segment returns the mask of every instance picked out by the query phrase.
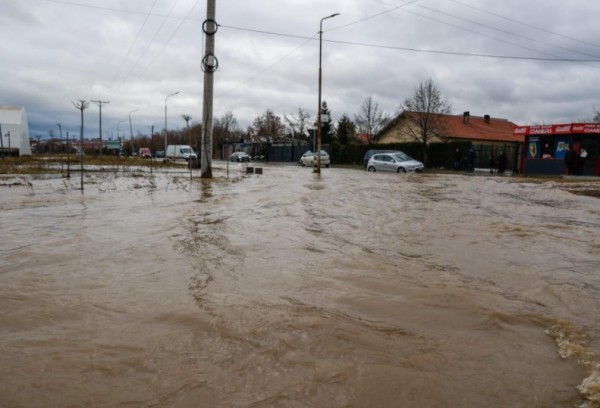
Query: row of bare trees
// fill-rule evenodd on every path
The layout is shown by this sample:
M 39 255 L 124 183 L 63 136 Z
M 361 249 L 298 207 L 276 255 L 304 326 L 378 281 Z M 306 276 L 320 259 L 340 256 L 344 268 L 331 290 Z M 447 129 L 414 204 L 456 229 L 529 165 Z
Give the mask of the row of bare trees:
M 216 151 L 224 144 L 242 141 L 279 141 L 291 138 L 295 140 L 310 140 L 311 131 L 315 126 L 314 120 L 307 111 L 299 107 L 295 114 L 284 114 L 282 118 L 269 109 L 255 118 L 251 125 L 242 130 L 233 112 L 229 111 L 220 117 L 215 118 L 213 124 L 213 146 Z M 341 144 L 350 144 L 354 142 L 358 133 L 364 135 L 368 143 L 372 144 L 377 135 L 392 119 L 390 115 L 382 110 L 377 102 L 370 96 L 365 98 L 359 108 L 359 112 L 351 119 L 349 115 L 343 114 L 337 124 L 333 123 L 327 102 L 323 102 L 320 113 L 325 119 L 322 125 L 323 135 L 323 143 L 328 144 L 334 141 Z M 403 111 L 417 112 L 418 129 L 413 136 L 414 140 L 426 147 L 437 124 L 437 114 L 450 114 L 452 106 L 442 95 L 440 90 L 431 78 L 418 86 L 413 94 L 399 106 L 397 114 Z M 202 132 L 202 125 L 193 121 L 191 115 L 183 114 L 182 118 L 186 124 L 186 129 L 168 132 L 169 143 L 188 144 L 198 149 Z M 133 153 L 137 147 L 149 147 L 153 150 L 162 150 L 164 146 L 164 134 L 152 132 L 149 136 L 140 134 L 133 140 L 125 141 L 125 149 Z M 81 112 L 81 127 L 83 131 L 83 112 L 89 105 L 87 101 L 79 100 L 72 104 Z M 596 112 L 596 116 L 600 117 L 600 112 Z

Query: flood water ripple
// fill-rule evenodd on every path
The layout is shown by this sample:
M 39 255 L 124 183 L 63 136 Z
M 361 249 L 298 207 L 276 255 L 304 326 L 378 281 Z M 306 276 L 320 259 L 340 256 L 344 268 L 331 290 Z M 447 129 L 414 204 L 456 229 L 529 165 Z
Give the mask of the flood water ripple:
M 327 168 L 319 175 L 301 167 L 265 165 L 263 175 L 246 175 L 242 166 L 215 168 L 213 181 L 184 173 L 97 172 L 87 175 L 83 193 L 75 181 L 49 177 L 7 177 L 0 184 L 0 407 L 476 407 L 600 407 L 600 198 L 578 193 L 600 190 L 600 182 L 458 174 L 374 174 L 358 170 Z

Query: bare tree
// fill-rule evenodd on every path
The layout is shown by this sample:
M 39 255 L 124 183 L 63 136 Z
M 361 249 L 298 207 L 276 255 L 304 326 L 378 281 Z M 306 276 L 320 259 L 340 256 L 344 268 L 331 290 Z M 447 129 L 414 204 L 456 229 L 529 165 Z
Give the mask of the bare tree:
M 271 110 L 267 110 L 263 115 L 256 117 L 251 128 L 248 129 L 251 130 L 251 134 L 255 136 L 267 136 L 275 140 L 279 139 L 283 137 L 285 133 L 285 128 L 280 117 L 274 114 Z
M 359 114 L 354 114 L 354 121 L 357 126 L 360 133 L 364 133 L 368 135 L 368 141 L 370 145 L 374 137 L 389 121 L 391 117 L 380 110 L 378 103 L 373 100 L 372 97 L 367 97 L 361 105 Z
M 447 115 L 451 113 L 452 109 L 451 103 L 443 97 L 440 89 L 435 84 L 431 78 L 423 82 L 421 82 L 415 92 L 411 97 L 406 98 L 400 108 L 405 111 L 412 112 L 411 117 L 416 121 L 418 125 L 416 129 L 409 128 L 415 141 L 422 144 L 424 162 L 428 163 L 428 148 L 430 140 L 434 135 L 443 135 L 444 131 L 443 126 L 443 121 L 440 115 Z
M 309 114 L 301 108 L 299 106 L 297 116 L 291 115 L 284 115 L 284 119 L 292 131 L 293 138 L 302 139 L 308 137 L 307 131 L 310 124 L 310 114 Z
M 594 115 L 592 119 L 592 122 L 596 123 L 600 123 L 600 109 L 596 107 L 595 109 L 594 107 Z
M 238 123 L 236 118 L 232 112 L 229 111 L 219 118 L 214 118 L 213 131 L 213 140 L 215 145 L 219 146 L 225 143 L 232 142 L 238 138 L 240 131 Z

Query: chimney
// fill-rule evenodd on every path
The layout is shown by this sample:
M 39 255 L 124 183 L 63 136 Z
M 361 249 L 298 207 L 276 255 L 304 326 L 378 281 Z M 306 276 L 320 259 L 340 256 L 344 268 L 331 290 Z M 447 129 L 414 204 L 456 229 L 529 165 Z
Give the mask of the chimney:
M 470 113 L 469 111 L 465 111 L 463 114 L 463 122 L 464 124 L 468 124 L 469 123 Z
M 488 124 L 490 123 L 490 119 L 491 119 L 490 115 L 486 114 L 485 116 L 484 114 L 484 122 Z

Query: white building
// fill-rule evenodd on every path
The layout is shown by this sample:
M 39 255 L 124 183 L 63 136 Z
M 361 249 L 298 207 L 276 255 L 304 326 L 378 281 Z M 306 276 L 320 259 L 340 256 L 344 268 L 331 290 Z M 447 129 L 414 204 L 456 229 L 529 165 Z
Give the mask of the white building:
M 0 142 L 0 150 L 4 153 L 9 153 L 18 152 L 19 156 L 31 155 L 31 149 L 28 122 L 25 108 L 21 107 L 4 106 L 0 106 L 0 131 L 1 135 Z

